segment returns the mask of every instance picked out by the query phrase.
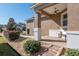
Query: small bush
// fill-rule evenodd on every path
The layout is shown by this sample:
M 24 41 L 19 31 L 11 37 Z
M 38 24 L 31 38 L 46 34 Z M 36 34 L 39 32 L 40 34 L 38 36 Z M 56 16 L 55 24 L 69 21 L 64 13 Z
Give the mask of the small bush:
M 11 40 L 15 40 L 19 38 L 20 34 L 20 32 L 16 31 L 9 31 L 8 34 L 8 38 Z
M 79 50 L 73 49 L 69 49 L 69 51 L 67 51 L 65 55 L 68 56 L 79 56 Z
M 24 45 L 24 47 L 25 51 L 31 54 L 33 54 L 37 52 L 41 49 L 41 45 L 39 41 L 31 40 L 30 40 L 26 41 L 26 43 Z

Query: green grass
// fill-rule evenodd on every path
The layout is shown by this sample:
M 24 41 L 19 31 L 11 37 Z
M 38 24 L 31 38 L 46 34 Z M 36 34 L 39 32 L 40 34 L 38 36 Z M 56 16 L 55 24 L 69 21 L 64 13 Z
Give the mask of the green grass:
M 19 55 L 15 50 L 14 52 L 13 48 L 11 48 L 8 44 L 8 42 L 7 44 L 3 36 L 0 36 L 0 56 L 19 56 Z
M 14 51 L 7 43 L 3 43 L 1 44 L 0 45 L 0 56 L 19 56 L 19 54 Z
M 2 36 L 0 36 L 0 43 L 5 43 L 4 37 Z

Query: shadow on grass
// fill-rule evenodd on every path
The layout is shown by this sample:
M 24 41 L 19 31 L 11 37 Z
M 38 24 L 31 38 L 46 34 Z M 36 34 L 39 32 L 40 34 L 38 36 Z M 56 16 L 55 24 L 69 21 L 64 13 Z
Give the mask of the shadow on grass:
M 29 38 L 20 37 L 19 39 L 14 39 L 16 40 L 7 39 L 11 42 L 21 42 Z
M 2 37 L 1 34 L 0 37 Z
M 19 54 L 7 43 L 1 43 L 0 46 L 0 56 L 20 56 L 20 54 Z

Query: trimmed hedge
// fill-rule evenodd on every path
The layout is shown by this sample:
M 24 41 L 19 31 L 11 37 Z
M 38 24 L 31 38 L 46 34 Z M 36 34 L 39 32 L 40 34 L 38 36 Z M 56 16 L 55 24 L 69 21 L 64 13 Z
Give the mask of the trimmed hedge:
M 79 50 L 75 49 L 70 49 L 64 54 L 67 56 L 79 56 Z
M 7 31 L 3 34 L 10 40 L 15 40 L 19 38 L 20 36 L 20 32 L 18 31 Z
M 11 31 L 10 33 L 9 31 L 9 36 L 10 40 L 14 40 L 19 38 L 20 34 L 20 32 L 16 31 Z
M 33 40 L 29 40 L 25 42 L 27 43 L 24 44 L 24 47 L 25 51 L 31 54 L 33 54 L 37 52 L 41 49 L 41 43 L 38 41 Z

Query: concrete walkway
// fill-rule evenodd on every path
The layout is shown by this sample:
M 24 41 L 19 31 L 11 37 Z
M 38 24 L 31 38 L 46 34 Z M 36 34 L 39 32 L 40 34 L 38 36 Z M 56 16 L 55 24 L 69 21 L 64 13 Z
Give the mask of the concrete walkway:
M 28 38 L 32 38 L 33 40 L 34 36 L 32 36 L 20 35 L 20 37 Z

